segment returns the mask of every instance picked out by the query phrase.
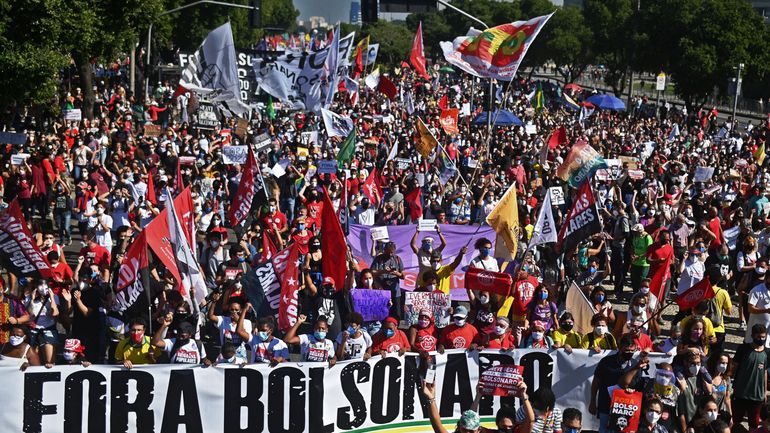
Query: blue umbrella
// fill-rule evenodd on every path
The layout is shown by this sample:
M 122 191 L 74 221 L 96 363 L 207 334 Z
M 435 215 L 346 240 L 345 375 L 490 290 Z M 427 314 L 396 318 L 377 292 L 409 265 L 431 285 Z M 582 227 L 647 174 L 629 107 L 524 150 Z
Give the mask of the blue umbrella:
M 593 104 L 598 108 L 606 110 L 625 111 L 626 107 L 622 100 L 612 95 L 606 94 L 597 94 L 588 98 L 587 101 Z
M 492 120 L 496 126 L 523 125 L 523 122 L 515 115 L 511 112 L 507 110 L 495 110 L 492 114 Z M 485 111 L 480 114 L 473 122 L 476 125 L 485 125 L 488 121 L 488 117 L 489 113 Z

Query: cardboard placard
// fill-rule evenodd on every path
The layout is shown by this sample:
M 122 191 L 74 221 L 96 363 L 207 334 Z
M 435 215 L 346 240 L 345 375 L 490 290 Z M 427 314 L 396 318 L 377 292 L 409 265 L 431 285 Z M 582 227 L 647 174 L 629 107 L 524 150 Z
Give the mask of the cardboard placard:
M 325 174 L 332 174 L 337 172 L 338 164 L 336 160 L 319 160 L 318 163 L 318 173 Z
M 391 300 L 391 293 L 387 290 L 361 289 L 355 289 L 351 291 L 351 296 L 355 311 L 362 315 L 364 321 L 381 321 L 388 317 L 389 313 L 389 304 Z
M 257 153 L 263 150 L 269 146 L 272 142 L 272 138 L 268 134 L 264 133 L 259 135 L 254 138 L 254 147 L 253 149 L 255 153 Z
M 162 129 L 161 125 L 149 124 L 145 124 L 144 127 L 144 135 L 146 136 L 155 137 L 159 137 L 162 133 Z
M 205 129 L 214 129 L 220 123 L 217 117 L 214 105 L 211 103 L 203 101 L 200 101 L 199 106 L 197 112 L 197 120 L 196 124 L 198 128 Z
M 483 387 L 481 392 L 485 395 L 506 396 L 514 394 L 523 378 L 524 367 L 520 365 L 503 364 L 489 368 L 482 372 L 481 377 L 479 381 Z
M 420 219 L 418 222 L 418 231 L 423 232 L 437 232 L 437 224 L 438 224 L 436 219 Z
M 696 168 L 696 171 L 692 181 L 697 182 L 706 182 L 710 180 L 713 176 L 714 172 L 714 167 L 706 167 L 700 166 Z
M 249 124 L 248 120 L 239 118 L 237 120 L 236 118 L 235 134 L 245 141 L 246 137 L 247 137 Z
M 372 238 L 374 241 L 385 240 L 389 240 L 389 235 L 387 226 L 383 226 L 379 227 L 372 227 L 370 231 L 371 233 Z
M 562 205 L 566 203 L 563 189 L 560 187 L 550 187 L 549 189 L 551 196 L 551 201 L 553 205 Z
M 442 293 L 432 292 L 405 292 L 405 319 L 410 326 L 416 324 L 418 320 L 420 310 L 424 309 L 428 309 L 432 311 L 435 325 L 438 328 L 444 328 L 449 324 L 450 318 L 449 309 L 451 306 L 451 300 L 450 295 Z
M 646 173 L 642 170 L 634 169 L 629 169 L 628 171 L 628 175 L 631 179 L 638 180 L 644 179 Z
M 627 168 L 630 169 L 637 169 L 638 167 L 638 158 L 634 157 L 626 156 L 619 156 L 618 158 L 623 164 L 627 164 Z
M 537 133 L 537 126 L 531 123 L 527 123 L 525 127 L 525 133 L 529 135 L 536 135 Z
M 223 163 L 228 164 L 245 164 L 248 154 L 248 146 L 239 146 L 229 145 L 222 147 L 222 157 Z

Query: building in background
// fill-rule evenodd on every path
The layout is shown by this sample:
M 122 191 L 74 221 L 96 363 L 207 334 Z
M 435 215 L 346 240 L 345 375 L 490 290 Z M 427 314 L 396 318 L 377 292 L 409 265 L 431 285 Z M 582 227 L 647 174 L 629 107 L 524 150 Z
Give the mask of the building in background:
M 362 25 L 361 10 L 361 2 L 353 0 L 350 5 L 350 10 L 349 23 L 356 25 Z

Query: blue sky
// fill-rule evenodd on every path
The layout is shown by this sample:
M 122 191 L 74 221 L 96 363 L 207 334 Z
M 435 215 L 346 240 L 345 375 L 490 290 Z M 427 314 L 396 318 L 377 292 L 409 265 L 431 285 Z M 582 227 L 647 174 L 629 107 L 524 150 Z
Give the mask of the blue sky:
M 345 22 L 349 21 L 349 13 L 351 0 L 293 0 L 294 5 L 300 12 L 299 20 L 306 20 L 311 16 L 322 16 L 326 18 L 327 22 L 331 23 L 335 23 L 339 20 Z

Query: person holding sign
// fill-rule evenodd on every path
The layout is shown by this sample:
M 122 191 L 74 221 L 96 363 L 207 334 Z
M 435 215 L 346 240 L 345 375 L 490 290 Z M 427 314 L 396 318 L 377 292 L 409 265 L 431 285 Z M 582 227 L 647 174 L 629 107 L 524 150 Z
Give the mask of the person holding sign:
M 419 268 L 417 279 L 417 285 L 421 284 L 423 273 L 432 268 L 432 264 L 431 260 L 434 253 L 438 253 L 440 257 L 447 243 L 445 238 L 442 233 L 437 223 L 436 230 L 440 240 L 440 244 L 438 248 L 433 248 L 434 239 L 430 236 L 423 238 L 420 249 L 417 248 L 417 239 L 419 232 L 419 224 L 415 226 L 415 231 L 411 239 L 410 244 L 411 248 L 416 256 L 417 256 Z
M 329 327 L 329 325 L 325 316 L 320 316 L 316 321 L 313 330 L 313 334 L 304 334 L 297 336 L 297 332 L 300 326 L 306 322 L 308 316 L 300 314 L 295 323 L 286 333 L 284 337 L 285 344 L 300 345 L 300 362 L 327 362 L 331 368 L 336 362 L 336 357 L 332 341 L 326 338 Z

